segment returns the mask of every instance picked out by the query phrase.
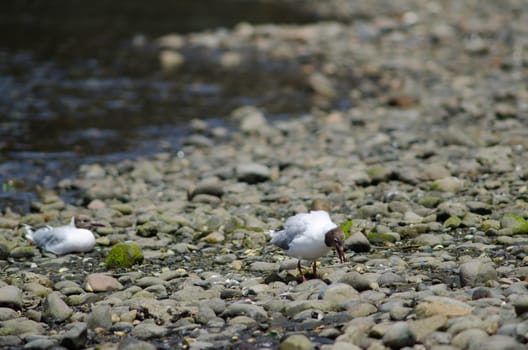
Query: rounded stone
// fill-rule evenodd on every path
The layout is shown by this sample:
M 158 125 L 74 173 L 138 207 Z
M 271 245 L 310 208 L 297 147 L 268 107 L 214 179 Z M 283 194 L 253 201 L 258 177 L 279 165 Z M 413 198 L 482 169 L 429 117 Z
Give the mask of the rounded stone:
M 279 350 L 313 350 L 315 349 L 314 345 L 309 338 L 304 335 L 300 334 L 295 334 L 289 336 L 282 341 L 279 347 Z
M 396 322 L 387 329 L 382 338 L 382 342 L 386 345 L 393 349 L 399 349 L 408 346 L 412 347 L 416 343 L 416 338 L 414 334 L 411 330 L 408 323 L 404 322 Z

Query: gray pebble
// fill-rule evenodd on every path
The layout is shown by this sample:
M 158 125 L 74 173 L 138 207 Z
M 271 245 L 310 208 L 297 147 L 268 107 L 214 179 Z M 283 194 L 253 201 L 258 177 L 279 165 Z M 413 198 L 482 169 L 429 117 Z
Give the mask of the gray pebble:
M 111 307 L 108 305 L 103 304 L 103 305 L 94 306 L 89 315 L 88 313 L 87 319 L 88 329 L 102 328 L 108 330 L 112 326 Z
M 117 347 L 117 350 L 157 350 L 156 346 L 148 342 L 137 339 L 129 336 L 120 341 Z
M 396 322 L 389 327 L 384 334 L 382 340 L 384 344 L 394 349 L 400 349 L 407 346 L 412 346 L 415 344 L 416 340 L 415 336 L 408 324 L 404 322 Z
M 295 334 L 287 337 L 282 341 L 279 347 L 279 350 L 311 350 L 315 349 L 314 345 L 309 338 L 304 335 L 300 334 Z
M 42 316 L 44 320 L 48 323 L 59 323 L 64 321 L 68 319 L 72 315 L 73 311 L 64 301 L 61 296 L 61 294 L 57 292 L 53 292 L 44 299 L 43 306 Z
M 77 322 L 72 324 L 68 331 L 63 335 L 61 340 L 60 345 L 65 347 L 69 349 L 77 349 L 84 348 L 87 342 L 88 336 L 88 325 L 84 322 Z
M 464 286 L 475 286 L 483 284 L 487 281 L 493 281 L 497 279 L 497 273 L 491 264 L 482 262 L 478 260 L 474 260 L 462 264 L 460 267 L 460 274 L 461 284 Z
M 261 307 L 257 305 L 244 303 L 245 302 L 235 302 L 227 306 L 226 310 L 222 313 L 222 317 L 248 316 L 254 318 L 258 322 L 264 322 L 268 320 L 268 315 L 266 311 Z
M 130 334 L 132 336 L 141 339 L 149 339 L 161 337 L 165 335 L 168 331 L 166 327 L 156 325 L 155 323 L 145 321 L 140 323 L 134 327 Z
M 23 306 L 22 291 L 18 287 L 9 285 L 7 286 L 0 287 L 0 306 L 4 306 L 17 309 L 19 309 Z

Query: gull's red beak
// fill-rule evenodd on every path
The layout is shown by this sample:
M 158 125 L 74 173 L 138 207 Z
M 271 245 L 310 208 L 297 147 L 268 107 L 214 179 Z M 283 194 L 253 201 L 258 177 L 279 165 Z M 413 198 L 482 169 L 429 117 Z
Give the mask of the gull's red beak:
M 343 247 L 343 246 L 338 244 L 334 247 L 336 247 L 336 250 L 339 257 L 340 262 L 342 263 L 346 262 L 346 258 Z

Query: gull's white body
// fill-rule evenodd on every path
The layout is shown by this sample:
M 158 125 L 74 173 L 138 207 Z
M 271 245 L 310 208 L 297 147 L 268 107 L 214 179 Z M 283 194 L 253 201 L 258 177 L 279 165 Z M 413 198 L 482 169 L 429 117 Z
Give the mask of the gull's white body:
M 58 255 L 62 255 L 77 252 L 86 252 L 92 250 L 95 245 L 95 238 L 93 234 L 90 230 L 82 228 L 77 228 L 75 224 L 75 219 L 72 217 L 70 224 L 57 227 L 45 226 L 34 231 L 30 226 L 25 225 L 26 231 L 26 238 L 36 243 L 36 245 L 45 250 Z
M 271 243 L 276 245 L 285 250 L 288 255 L 299 259 L 314 260 L 327 254 L 331 248 L 325 244 L 325 234 L 330 230 L 338 226 L 330 219 L 329 214 L 325 211 L 312 211 L 309 213 L 303 213 L 295 215 L 287 219 L 284 225 L 284 229 L 279 231 L 270 231 L 271 238 Z

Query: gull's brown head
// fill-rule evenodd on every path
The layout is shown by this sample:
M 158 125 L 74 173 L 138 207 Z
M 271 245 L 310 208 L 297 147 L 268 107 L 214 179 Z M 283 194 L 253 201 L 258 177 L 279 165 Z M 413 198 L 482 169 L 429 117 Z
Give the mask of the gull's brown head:
M 344 239 L 345 241 L 344 233 L 340 227 L 337 227 L 328 231 L 325 235 L 325 242 L 326 246 L 331 247 L 335 247 L 341 263 L 345 263 L 346 259 L 344 252 Z

